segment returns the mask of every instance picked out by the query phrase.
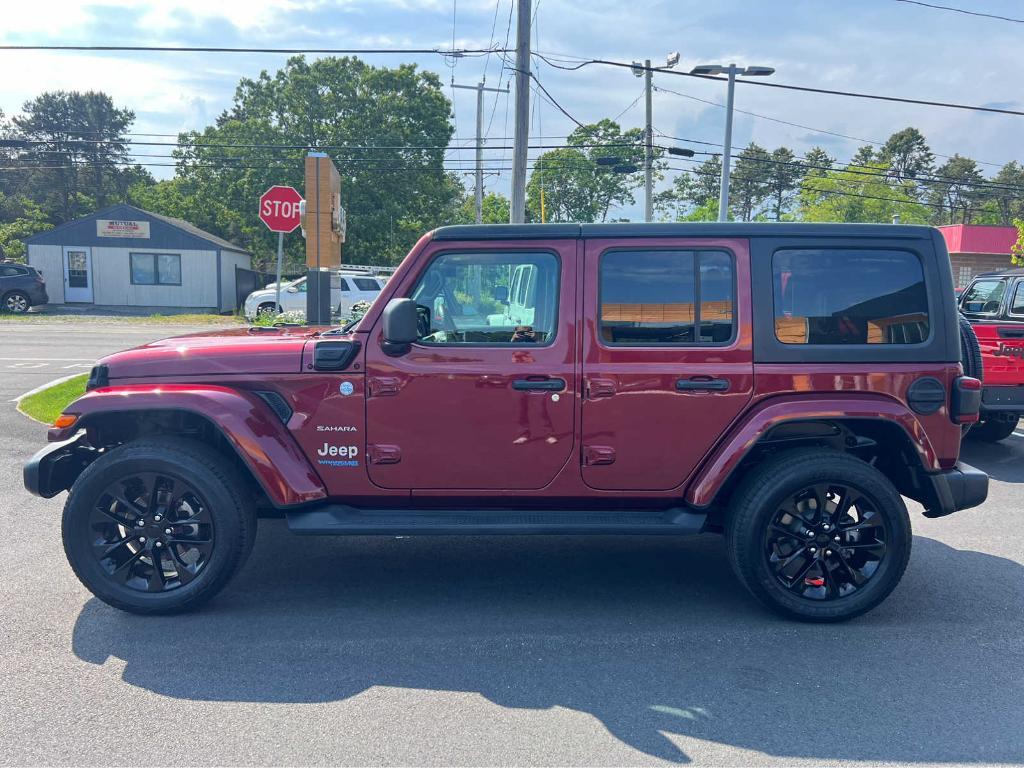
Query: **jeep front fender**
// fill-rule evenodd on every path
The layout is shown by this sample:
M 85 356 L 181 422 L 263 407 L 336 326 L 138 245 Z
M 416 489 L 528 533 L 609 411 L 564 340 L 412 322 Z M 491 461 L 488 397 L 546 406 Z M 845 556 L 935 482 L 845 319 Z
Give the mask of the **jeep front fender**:
M 325 499 L 327 494 L 322 482 L 286 427 L 259 397 L 248 392 L 215 385 L 169 384 L 107 386 L 91 391 L 69 405 L 64 412 L 78 416 L 76 423 L 64 429 L 52 427 L 47 438 L 51 441 L 65 440 L 100 417 L 123 413 L 163 411 L 187 412 L 202 417 L 218 430 L 234 449 L 274 506 L 285 507 Z
M 903 404 L 887 397 L 868 395 L 835 396 L 831 395 L 807 395 L 774 398 L 748 412 L 729 432 L 705 461 L 688 486 L 685 497 L 688 504 L 702 509 L 711 505 L 719 491 L 746 455 L 770 429 L 784 422 L 865 419 L 894 423 L 906 432 L 926 472 L 939 472 L 941 468 L 937 455 L 923 427 L 913 413 Z

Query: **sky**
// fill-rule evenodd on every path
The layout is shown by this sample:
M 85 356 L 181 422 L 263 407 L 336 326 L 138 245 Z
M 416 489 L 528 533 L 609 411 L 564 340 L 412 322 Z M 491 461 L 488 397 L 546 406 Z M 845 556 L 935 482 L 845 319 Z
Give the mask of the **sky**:
M 629 61 L 647 59 L 660 66 L 671 51 L 680 53 L 679 71 L 687 71 L 698 63 L 732 63 L 775 67 L 773 82 L 1023 110 L 1019 59 L 1021 24 L 931 9 L 896 0 L 682 0 L 665 2 L 535 0 L 534 50 L 547 54 Z M 150 2 L 49 0 L 45 6 L 2 0 L 0 44 L 366 48 L 476 48 L 515 46 L 513 0 L 195 0 Z M 136 113 L 134 132 L 168 134 L 205 127 L 229 106 L 238 79 L 278 69 L 288 56 L 280 54 L 33 52 L 0 50 L 0 111 L 15 115 L 25 101 L 46 90 L 101 90 Z M 817 144 L 842 161 L 850 158 L 861 143 L 835 134 L 880 142 L 910 124 L 921 129 L 938 155 L 964 154 L 978 160 L 989 175 L 1009 160 L 1023 161 L 1024 117 L 853 99 L 737 85 L 736 107 L 764 117 L 736 114 L 733 145 L 790 146 L 799 156 Z M 534 59 L 534 70 L 543 85 L 566 111 L 583 123 L 616 116 L 624 128 L 643 126 L 642 82 L 627 69 L 591 65 L 570 73 Z M 656 72 L 652 121 L 661 142 L 708 151 L 723 141 L 725 89 L 722 84 Z M 497 55 L 459 58 L 386 54 L 364 57 L 380 66 L 412 61 L 439 74 L 443 82 L 505 86 L 511 74 Z M 454 105 L 456 138 L 447 158 L 471 165 L 475 110 L 475 92 L 445 88 Z M 575 125 L 555 107 L 537 96 L 532 98 L 531 134 L 535 143 L 561 143 Z M 510 94 L 487 94 L 484 122 L 491 145 L 510 145 L 513 100 Z M 944 0 L 938 3 L 1024 19 L 1024 5 L 1019 0 Z M 508 171 L 486 176 L 486 189 L 509 193 Z M 508 167 L 509 150 L 487 150 L 488 163 Z M 159 179 L 173 175 L 173 168 L 154 165 L 149 168 Z M 639 202 L 616 214 L 637 218 Z

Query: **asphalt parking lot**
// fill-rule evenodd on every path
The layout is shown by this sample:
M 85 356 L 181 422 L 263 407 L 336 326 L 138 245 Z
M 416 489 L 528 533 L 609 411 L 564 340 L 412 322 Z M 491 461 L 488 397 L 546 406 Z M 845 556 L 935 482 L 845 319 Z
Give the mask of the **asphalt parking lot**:
M 0 764 L 270 764 L 581 765 L 698 764 L 1024 763 L 1024 436 L 994 446 L 968 444 L 962 457 L 993 476 L 987 505 L 940 520 L 926 520 L 911 506 L 916 538 L 909 568 L 898 590 L 873 613 L 841 626 L 810 626 L 780 620 L 762 611 L 731 576 L 719 538 L 298 538 L 279 521 L 264 521 L 251 560 L 230 587 L 200 613 L 145 619 L 121 613 L 92 598 L 69 571 L 59 541 L 61 499 L 40 500 L 22 490 L 20 464 L 44 442 L 44 428 L 15 412 L 11 398 L 106 352 L 166 335 L 176 329 L 37 329 L 0 325 L 4 357 L 45 358 L 46 368 L 0 367 L 0 536 Z

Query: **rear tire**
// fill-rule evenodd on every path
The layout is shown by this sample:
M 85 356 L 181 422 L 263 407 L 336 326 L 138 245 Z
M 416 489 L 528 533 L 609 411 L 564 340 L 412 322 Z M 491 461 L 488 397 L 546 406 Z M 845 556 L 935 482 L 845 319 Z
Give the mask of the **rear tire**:
M 268 303 L 264 303 L 258 306 L 256 312 L 256 317 L 263 315 L 281 314 L 281 309 L 272 302 Z
M 1001 418 L 986 418 L 976 423 L 967 435 L 970 439 L 987 442 L 998 442 L 1008 437 L 1016 430 L 1020 418 L 1018 414 Z
M 169 437 L 144 439 L 113 448 L 88 466 L 74 483 L 63 511 L 63 537 L 65 552 L 77 577 L 97 598 L 121 610 L 142 614 L 168 614 L 194 609 L 218 593 L 242 566 L 253 544 L 257 528 L 252 495 L 232 462 L 198 441 Z
M 735 573 L 755 598 L 771 610 L 790 618 L 814 622 L 835 622 L 849 619 L 873 609 L 893 591 L 903 575 L 911 550 L 912 534 L 907 510 L 899 493 L 881 472 L 860 459 L 838 451 L 819 449 L 794 449 L 763 462 L 746 477 L 733 496 L 726 530 L 728 554 Z
M 21 291 L 12 291 L 4 295 L 3 299 L 0 305 L 4 311 L 14 314 L 26 314 L 31 306 L 31 302 L 27 294 Z

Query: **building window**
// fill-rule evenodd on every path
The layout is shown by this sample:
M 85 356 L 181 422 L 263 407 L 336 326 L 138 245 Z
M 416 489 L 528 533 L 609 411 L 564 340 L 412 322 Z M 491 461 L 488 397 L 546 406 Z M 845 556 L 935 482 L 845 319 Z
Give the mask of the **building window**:
M 973 276 L 970 266 L 966 265 L 961 265 L 959 269 L 957 287 L 963 287 L 969 284 Z
M 779 250 L 773 256 L 773 274 L 775 331 L 778 341 L 789 344 L 834 345 L 879 344 L 919 344 L 929 337 L 928 299 L 921 262 L 914 253 L 891 250 L 829 249 Z
M 131 283 L 137 285 L 181 285 L 181 259 L 180 254 L 130 253 Z
M 604 343 L 637 346 L 726 344 L 734 337 L 734 272 L 732 256 L 724 251 L 611 251 L 602 256 L 600 264 L 600 331 Z

